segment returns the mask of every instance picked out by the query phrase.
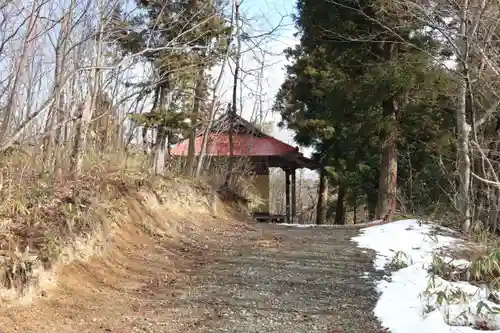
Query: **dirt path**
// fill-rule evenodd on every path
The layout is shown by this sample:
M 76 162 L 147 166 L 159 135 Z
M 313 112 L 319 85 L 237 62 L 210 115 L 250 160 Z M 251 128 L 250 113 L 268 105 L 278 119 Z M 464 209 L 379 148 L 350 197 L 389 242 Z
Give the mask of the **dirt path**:
M 222 237 L 233 244 L 217 240 L 217 244 L 199 243 L 166 249 L 158 244 L 143 245 L 124 256 L 112 259 L 114 270 L 102 270 L 107 264 L 98 261 L 71 267 L 63 278 L 61 290 L 27 309 L 4 309 L 0 314 L 0 332 L 40 332 L 77 333 L 96 332 L 129 333 L 136 332 L 164 333 L 233 332 L 258 333 L 274 332 L 299 333 L 382 332 L 372 312 L 377 296 L 369 280 L 363 279 L 363 272 L 374 273 L 371 262 L 373 254 L 356 248 L 350 240 L 358 231 L 320 228 L 293 228 L 271 225 L 256 225 L 254 230 L 239 229 Z M 174 265 L 171 260 L 173 253 L 185 253 L 185 264 Z M 172 266 L 175 266 L 176 278 L 172 277 Z M 118 262 L 121 269 L 118 275 L 116 267 Z
M 294 228 L 272 225 L 260 225 L 261 232 L 274 234 L 274 238 L 280 240 L 280 246 L 273 250 L 258 248 L 248 250 L 244 248 L 229 250 L 219 256 L 217 262 L 206 267 L 198 274 L 196 280 L 199 287 L 187 296 L 186 303 L 199 308 L 217 309 L 217 316 L 191 332 L 232 332 L 236 333 L 279 332 L 299 333 L 304 332 L 363 332 L 370 333 L 381 332 L 379 324 L 371 313 L 377 297 L 369 281 L 363 277 L 363 271 L 375 274 L 372 265 L 373 254 L 358 249 L 350 240 L 358 231 L 348 230 L 317 228 Z

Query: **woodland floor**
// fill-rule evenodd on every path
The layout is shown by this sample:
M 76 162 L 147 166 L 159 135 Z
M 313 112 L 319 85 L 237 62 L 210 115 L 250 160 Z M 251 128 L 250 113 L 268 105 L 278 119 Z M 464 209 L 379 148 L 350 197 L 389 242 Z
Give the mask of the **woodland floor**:
M 72 265 L 61 278 L 61 288 L 28 308 L 13 308 L 0 310 L 0 332 L 47 333 L 51 332 L 66 333 L 108 332 L 121 333 L 143 332 L 160 333 L 231 332 L 235 333 L 280 332 L 292 333 L 321 332 L 329 333 L 354 332 L 381 333 L 379 323 L 372 313 L 377 297 L 371 281 L 363 277 L 363 272 L 369 272 L 371 277 L 376 276 L 372 263 L 374 253 L 359 249 L 349 240 L 359 231 L 321 228 L 292 228 L 283 226 L 262 224 L 238 228 L 229 232 L 219 232 L 217 241 L 194 241 L 167 248 L 164 243 L 147 241 L 140 247 L 121 252 L 123 256 L 87 264 Z

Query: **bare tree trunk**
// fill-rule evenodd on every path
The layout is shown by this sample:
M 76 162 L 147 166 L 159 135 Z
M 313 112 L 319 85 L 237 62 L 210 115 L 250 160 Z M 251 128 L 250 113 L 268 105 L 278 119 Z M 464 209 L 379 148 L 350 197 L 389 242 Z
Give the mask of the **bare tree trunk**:
M 83 161 L 87 143 L 87 134 L 90 123 L 96 104 L 96 96 L 100 88 L 99 79 L 99 67 L 101 60 L 103 32 L 104 28 L 102 20 L 102 16 L 98 18 L 101 20 L 99 28 L 98 37 L 96 43 L 96 47 L 95 56 L 93 60 L 90 78 L 90 92 L 88 95 L 83 108 L 80 121 L 77 127 L 73 149 L 71 156 L 71 165 L 70 167 L 73 178 L 78 179 L 82 173 Z M 100 16 L 102 12 L 100 7 L 99 8 Z
M 157 174 L 162 174 L 165 169 L 165 158 L 166 152 L 167 134 L 166 129 L 164 125 L 159 125 L 158 128 L 155 142 L 154 153 L 154 161 L 153 172 Z
M 62 129 L 60 125 L 55 127 L 55 133 L 54 144 L 56 150 L 54 156 L 54 161 L 55 175 L 56 177 L 62 173 L 62 157 L 64 149 L 64 142 L 66 142 L 62 140 Z M 64 94 L 61 92 L 58 99 L 58 118 L 60 122 L 66 122 L 68 117 L 63 111 L 65 103 Z
M 68 9 L 68 12 L 64 15 L 61 30 L 58 36 L 55 53 L 54 86 L 53 90 L 54 100 L 49 111 L 49 118 L 47 122 L 46 130 L 49 134 L 46 141 L 44 152 L 44 157 L 43 166 L 44 170 L 50 170 L 53 162 L 56 167 L 59 161 L 57 158 L 57 150 L 62 148 L 56 145 L 56 126 L 58 122 L 62 121 L 61 117 L 62 113 L 63 101 L 61 92 L 65 60 L 69 35 L 70 25 L 75 1 L 72 0 Z
M 319 174 L 319 181 L 318 194 L 316 214 L 316 224 L 320 225 L 321 224 L 325 223 L 326 217 L 326 211 L 325 207 L 327 198 L 327 194 L 328 188 L 326 182 L 326 170 L 322 167 Z
M 230 186 L 232 171 L 233 173 L 234 155 L 234 146 L 233 139 L 234 123 L 234 119 L 237 114 L 237 94 L 239 74 L 240 68 L 241 54 L 241 50 L 240 21 L 240 11 L 239 13 L 240 2 L 239 0 L 235 0 L 235 10 L 236 32 L 235 32 L 237 43 L 237 48 L 235 58 L 235 67 L 233 79 L 232 109 L 230 110 L 229 119 L 229 131 L 228 135 L 229 141 L 229 158 L 227 171 L 224 184 L 224 187 L 228 188 Z
M 368 201 L 367 205 L 368 215 L 368 220 L 371 221 L 375 220 L 376 214 L 376 202 Z
M 153 128 L 148 125 L 149 124 L 144 124 L 142 128 L 142 136 L 143 152 L 146 156 L 148 154 L 148 150 L 149 146 L 147 139 L 148 130 Z M 154 90 L 153 103 L 151 110 L 155 110 L 158 106 L 159 100 L 160 102 L 161 90 L 162 88 L 158 85 L 157 85 Z
M 200 177 L 203 169 L 209 138 L 211 131 L 213 122 L 215 117 L 218 102 L 217 95 L 218 97 L 218 92 L 222 83 L 222 80 L 229 56 L 229 50 L 232 43 L 232 33 L 227 40 L 227 51 L 222 61 L 221 68 L 213 90 L 208 123 L 206 127 L 203 135 L 202 144 L 200 148 L 200 153 L 197 164 L 196 168 L 195 177 L 198 178 Z M 231 19 L 230 28 L 232 30 L 234 26 L 235 20 L 235 8 L 236 0 L 234 0 L 232 7 Z
M 193 105 L 193 110 L 191 116 L 191 127 L 189 137 L 189 141 L 187 161 L 186 165 L 185 174 L 192 177 L 194 171 L 195 153 L 195 143 L 196 137 L 197 121 L 199 114 L 202 96 L 203 94 L 204 72 L 204 68 L 202 65 L 199 70 L 195 88 L 195 91 Z
M 259 124 L 261 131 L 262 129 L 263 124 L 264 126 L 265 114 L 264 116 L 263 101 L 263 97 L 264 93 L 263 88 L 264 73 L 265 59 L 265 53 L 263 53 L 262 56 L 262 61 L 259 78 Z
M 357 222 L 357 212 L 358 208 L 357 199 L 357 194 L 355 191 L 354 195 L 353 204 L 354 211 L 353 209 L 353 224 L 356 224 Z
M 467 32 L 468 13 L 469 1 L 465 0 L 461 12 L 462 15 L 460 25 L 460 38 L 459 71 L 461 75 L 458 94 L 457 117 L 457 134 L 458 138 L 457 147 L 458 161 L 459 183 L 459 187 L 457 195 L 457 207 L 462 216 L 461 230 L 465 233 L 470 233 L 471 217 L 471 207 L 469 193 L 470 188 L 471 164 L 470 158 L 469 143 L 471 128 L 467 121 L 467 101 L 468 53 Z
M 167 130 L 165 124 L 161 123 L 162 124 L 158 124 L 153 155 L 153 172 L 156 174 L 163 174 L 165 169 L 165 163 L 166 149 L 168 141 L 168 135 Z M 167 86 L 162 86 L 159 90 L 159 103 L 162 107 L 169 108 L 170 106 L 170 100 L 167 101 L 167 89 L 170 89 L 168 84 Z M 166 109 L 165 112 L 169 112 Z M 170 91 L 168 93 L 170 96 Z
M 345 210 L 344 206 L 346 193 L 346 188 L 344 184 L 340 184 L 338 188 L 338 192 L 337 199 L 335 217 L 335 224 L 340 225 L 344 224 L 345 220 L 345 215 L 344 217 Z
M 141 132 L 142 141 L 143 149 L 143 153 L 146 155 L 148 152 L 148 146 L 147 135 L 149 128 L 149 126 L 145 125 L 143 125 Z
M 69 83 L 66 92 L 68 103 L 68 107 L 71 103 L 75 103 L 76 98 L 77 76 L 70 76 Z M 71 149 L 73 144 L 70 139 L 72 135 L 73 124 L 68 123 L 64 127 L 64 141 L 66 144 L 66 149 Z M 68 118 L 76 118 L 78 110 L 78 105 L 73 105 L 68 112 L 69 114 Z M 81 114 L 78 115 L 81 116 Z
M 376 217 L 378 219 L 389 218 L 395 209 L 397 185 L 397 161 L 396 138 L 395 130 L 391 130 L 385 134 L 384 143 L 382 150 L 382 155 L 380 167 L 380 175 L 378 193 Z M 385 102 L 383 106 L 385 119 L 393 124 L 396 124 L 397 114 L 400 109 L 396 100 L 392 99 Z
M 253 120 L 260 130 L 263 130 L 264 120 L 264 114 L 263 101 L 264 91 L 263 86 L 265 63 L 265 54 L 266 53 L 262 52 L 262 57 L 260 61 L 260 70 L 257 77 L 257 89 L 256 87 L 257 93 L 256 98 L 254 102 L 253 107 L 251 118 L 251 122 Z M 240 90 L 240 102 L 242 99 L 243 94 Z M 243 76 L 241 80 L 244 80 Z M 242 89 L 242 84 L 241 87 Z
M 15 113 L 17 105 L 16 106 L 16 101 L 18 93 L 21 76 L 21 71 L 25 64 L 27 56 L 27 51 L 35 30 L 38 17 L 43 6 L 47 2 L 33 1 L 32 3 L 31 12 L 27 24 L 26 34 L 22 43 L 22 49 L 14 65 L 14 70 L 8 84 L 9 88 L 8 97 L 7 95 L 6 104 L 3 112 L 2 123 L 0 129 L 0 141 L 3 145 L 7 141 L 7 137 L 9 133 L 9 128 L 11 124 L 11 120 Z

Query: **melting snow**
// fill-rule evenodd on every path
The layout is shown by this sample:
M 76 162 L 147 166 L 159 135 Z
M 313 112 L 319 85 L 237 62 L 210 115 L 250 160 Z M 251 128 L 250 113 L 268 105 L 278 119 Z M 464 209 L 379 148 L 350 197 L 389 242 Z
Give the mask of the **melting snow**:
M 431 225 L 421 223 L 417 220 L 403 220 L 388 224 L 369 227 L 361 230 L 361 234 L 353 239 L 362 248 L 369 248 L 377 252 L 374 262 L 375 269 L 381 270 L 396 257 L 400 261 L 404 261 L 408 266 L 393 272 L 390 278 L 381 280 L 377 284 L 377 289 L 381 294 L 374 311 L 384 327 L 388 328 L 393 333 L 463 333 L 484 332 L 486 327 L 492 332 L 500 333 L 500 315 L 490 310 L 499 306 L 487 300 L 489 292 L 486 288 L 478 288 L 466 282 L 449 282 L 437 277 L 431 277 L 428 272 L 435 253 L 442 247 L 453 244 L 460 245 L 461 240 L 450 236 L 436 235 Z M 465 260 L 453 261 L 455 267 L 469 265 Z M 485 327 L 480 330 L 471 327 Z

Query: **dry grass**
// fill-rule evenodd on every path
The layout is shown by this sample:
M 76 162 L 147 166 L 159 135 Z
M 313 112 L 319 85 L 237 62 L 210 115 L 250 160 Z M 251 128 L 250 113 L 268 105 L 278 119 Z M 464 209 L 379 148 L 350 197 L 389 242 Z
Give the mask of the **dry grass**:
M 493 235 L 482 227 L 482 223 L 475 223 L 472 229 L 471 237 L 464 238 L 464 242 L 458 246 L 448 247 L 441 251 L 440 255 L 435 257 L 430 269 L 431 273 L 442 277 L 450 281 L 467 281 L 477 285 L 486 285 L 495 290 L 500 290 L 500 239 L 497 235 Z M 453 262 L 447 262 L 441 258 L 443 255 L 450 258 L 457 259 L 463 259 L 471 263 L 467 266 L 455 267 Z
M 156 207 L 162 206 L 153 196 L 139 194 L 122 199 L 127 205 L 127 210 L 121 212 L 111 241 L 107 243 L 105 255 L 93 256 L 87 260 L 78 260 L 62 266 L 58 272 L 57 288 L 44 290 L 44 297 L 28 308 L 6 308 L 0 311 L 0 326 L 4 332 L 108 332 L 158 332 L 158 326 L 165 332 L 177 332 L 177 320 L 189 321 L 191 316 L 170 308 L 184 288 L 189 286 L 191 274 L 197 267 L 207 262 L 210 251 L 222 238 L 221 233 L 230 233 L 241 234 L 240 225 L 233 223 L 229 216 L 214 218 L 209 214 L 183 212 L 166 209 L 151 209 L 151 203 Z M 152 226 L 157 236 L 150 235 Z M 161 307 L 161 312 L 151 312 Z
M 41 172 L 39 158 L 24 151 L 15 151 L 0 159 L 0 231 L 0 300 L 4 303 L 29 302 L 52 288 L 60 272 L 76 259 L 86 261 L 93 256 L 101 254 L 116 243 L 116 237 L 128 237 L 124 233 L 128 227 L 162 241 L 180 240 L 185 235 L 198 236 L 206 228 L 203 224 L 207 218 L 230 216 L 231 210 L 219 200 L 210 188 L 194 181 L 177 177 L 153 177 L 144 172 L 144 160 L 139 156 L 111 154 L 97 158 L 91 155 L 87 156 L 85 174 L 77 181 L 71 180 L 69 175 L 59 172 L 54 175 Z M 135 245 L 135 239 L 128 240 Z
M 211 185 L 212 188 L 219 189 L 219 196 L 223 198 L 226 203 L 231 203 L 233 208 L 241 212 L 247 213 L 251 210 L 262 205 L 263 201 L 256 193 L 258 192 L 254 185 L 255 174 L 252 167 L 253 163 L 249 160 L 245 158 L 238 158 L 232 165 L 231 178 L 227 188 L 225 186 L 226 176 L 229 162 L 222 159 L 213 160 L 209 165 L 209 170 L 205 176 L 204 182 Z

